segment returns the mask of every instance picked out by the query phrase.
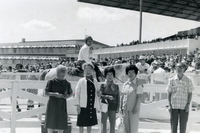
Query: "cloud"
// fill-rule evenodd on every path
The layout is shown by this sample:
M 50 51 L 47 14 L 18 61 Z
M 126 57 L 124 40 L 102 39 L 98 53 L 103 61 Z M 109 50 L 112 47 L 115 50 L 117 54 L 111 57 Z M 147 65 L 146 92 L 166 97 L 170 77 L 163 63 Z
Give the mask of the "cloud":
M 23 26 L 28 29 L 37 30 L 52 30 L 57 28 L 50 23 L 44 21 L 34 20 L 36 19 L 32 20 L 31 20 L 24 24 Z
M 113 21 L 120 20 L 130 15 L 132 14 L 126 11 L 122 11 L 118 9 L 108 9 L 99 7 L 99 8 L 82 7 L 80 7 L 77 14 L 80 19 L 84 19 L 90 21 L 99 21 L 97 22 Z

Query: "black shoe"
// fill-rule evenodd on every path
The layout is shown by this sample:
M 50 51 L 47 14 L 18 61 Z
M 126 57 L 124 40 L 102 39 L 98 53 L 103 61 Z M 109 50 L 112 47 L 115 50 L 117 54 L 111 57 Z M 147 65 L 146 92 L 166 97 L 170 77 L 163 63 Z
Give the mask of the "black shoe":
M 16 111 L 21 112 L 21 109 L 19 108 L 16 109 L 18 110 Z

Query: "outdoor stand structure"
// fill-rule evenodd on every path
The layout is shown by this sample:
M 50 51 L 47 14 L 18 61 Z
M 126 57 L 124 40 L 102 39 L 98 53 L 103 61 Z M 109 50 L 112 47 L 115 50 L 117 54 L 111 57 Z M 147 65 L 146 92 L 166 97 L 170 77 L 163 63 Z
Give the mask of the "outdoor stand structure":
M 140 17 L 139 36 L 139 41 L 141 44 L 142 38 L 142 13 L 145 12 L 160 15 L 168 16 L 178 18 L 186 19 L 196 21 L 200 21 L 200 1 L 198 0 L 78 0 L 78 2 L 83 2 L 87 3 L 100 5 L 105 6 L 114 7 L 124 9 L 132 10 L 136 11 L 140 11 Z

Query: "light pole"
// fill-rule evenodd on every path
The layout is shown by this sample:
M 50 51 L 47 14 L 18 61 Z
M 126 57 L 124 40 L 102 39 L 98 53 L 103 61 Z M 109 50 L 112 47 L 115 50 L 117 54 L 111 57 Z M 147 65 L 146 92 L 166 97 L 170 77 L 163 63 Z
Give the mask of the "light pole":
M 140 0 L 140 22 L 139 35 L 139 41 L 141 44 L 142 36 L 142 5 L 143 7 L 142 3 L 143 5 L 143 0 Z

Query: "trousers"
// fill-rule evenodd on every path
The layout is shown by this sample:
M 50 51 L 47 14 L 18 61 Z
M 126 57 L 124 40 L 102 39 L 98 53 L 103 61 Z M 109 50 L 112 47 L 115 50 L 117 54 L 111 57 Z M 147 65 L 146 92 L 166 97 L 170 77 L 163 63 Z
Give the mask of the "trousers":
M 133 114 L 132 111 L 133 110 L 125 110 L 125 114 L 124 119 L 125 129 L 126 133 L 138 133 L 139 118 L 139 110 L 137 113 Z
M 116 112 L 114 111 L 108 111 L 107 113 L 103 113 L 102 111 L 102 117 L 101 121 L 102 125 L 102 133 L 107 133 L 107 120 L 109 117 L 110 127 L 110 133 L 115 133 L 115 129 L 116 117 Z
M 177 109 L 172 109 L 172 111 L 170 115 L 171 117 L 170 116 L 171 128 L 171 133 L 177 133 L 178 121 L 179 119 L 180 123 L 180 133 L 185 133 L 186 131 L 187 124 L 188 118 L 188 112 L 185 112 L 185 110 Z

